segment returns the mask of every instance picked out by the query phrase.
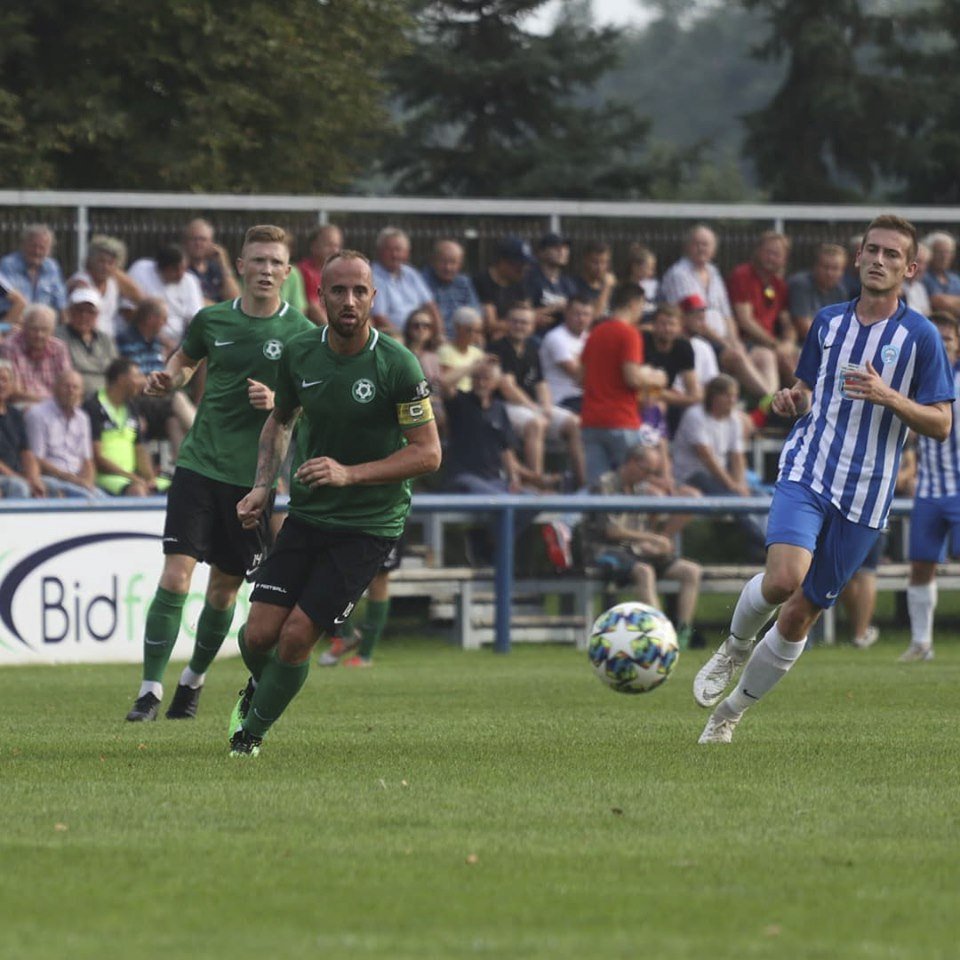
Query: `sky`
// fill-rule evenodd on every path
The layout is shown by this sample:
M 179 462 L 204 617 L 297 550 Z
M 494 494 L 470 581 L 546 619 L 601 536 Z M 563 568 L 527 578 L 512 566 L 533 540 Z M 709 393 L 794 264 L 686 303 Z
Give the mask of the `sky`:
M 635 25 L 641 25 L 650 19 L 649 13 L 645 12 L 636 0 L 593 0 L 593 9 L 596 20 L 601 24 L 612 24 L 620 26 Z M 535 24 L 547 29 L 553 21 L 557 9 L 564 0 L 551 0 L 537 15 L 534 19 Z

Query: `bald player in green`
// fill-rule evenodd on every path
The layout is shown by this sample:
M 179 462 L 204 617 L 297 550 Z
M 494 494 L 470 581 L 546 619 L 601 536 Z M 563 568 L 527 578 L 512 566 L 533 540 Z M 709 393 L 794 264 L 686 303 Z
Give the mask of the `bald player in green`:
M 240 649 L 251 675 L 230 719 L 231 756 L 258 756 L 263 736 L 300 690 L 308 674 L 311 653 L 318 640 L 346 618 L 401 536 L 410 507 L 410 480 L 440 467 L 441 449 L 426 382 L 417 358 L 402 344 L 370 327 L 371 307 L 375 292 L 370 265 L 363 255 L 347 249 L 329 258 L 323 268 L 322 289 L 329 325 L 293 338 L 283 356 L 276 394 L 276 404 L 261 433 L 255 486 L 237 506 L 238 515 L 248 530 L 260 523 L 299 412 L 290 510 L 275 547 L 257 574 L 248 621 L 241 632 Z
M 170 719 L 190 719 L 196 715 L 205 675 L 231 626 L 237 594 L 245 576 L 252 578 L 265 553 L 266 526 L 273 500 L 272 488 L 260 522 L 244 530 L 235 508 L 255 480 L 258 436 L 274 404 L 274 392 L 287 342 L 294 336 L 315 328 L 305 317 L 280 298 L 280 290 L 290 271 L 290 242 L 283 228 L 264 224 L 247 230 L 237 267 L 243 282 L 243 296 L 204 308 L 193 318 L 180 348 L 171 356 L 164 370 L 150 374 L 145 393 L 160 397 L 185 385 L 204 358 L 208 377 L 195 421 L 181 447 L 169 494 L 163 539 L 164 565 L 157 590 L 148 610 L 145 630 L 142 684 L 127 721 L 155 721 L 163 698 L 162 678 L 179 633 L 183 609 L 197 561 L 208 562 L 211 570 L 192 657 L 182 674 L 166 715 Z

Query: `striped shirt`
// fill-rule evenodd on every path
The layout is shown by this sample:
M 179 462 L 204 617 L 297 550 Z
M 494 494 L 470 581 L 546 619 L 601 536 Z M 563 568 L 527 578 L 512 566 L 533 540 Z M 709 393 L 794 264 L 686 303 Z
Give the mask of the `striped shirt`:
M 953 406 L 953 427 L 947 440 L 941 443 L 929 437 L 923 436 L 918 437 L 918 473 L 916 498 L 939 498 L 960 495 L 960 400 L 955 400 Z M 955 390 L 960 397 L 960 360 L 954 365 L 953 372 Z
M 817 314 L 804 345 L 795 375 L 812 389 L 812 409 L 796 422 L 784 446 L 780 460 L 779 480 L 795 481 L 828 498 L 848 520 L 875 528 L 884 528 L 908 427 L 885 406 L 847 398 L 843 392 L 843 368 L 853 366 L 860 368 L 869 360 L 887 385 L 923 405 L 955 400 L 954 382 L 939 332 L 926 318 L 908 309 L 902 300 L 892 317 L 864 326 L 855 315 L 857 300 L 826 307 Z

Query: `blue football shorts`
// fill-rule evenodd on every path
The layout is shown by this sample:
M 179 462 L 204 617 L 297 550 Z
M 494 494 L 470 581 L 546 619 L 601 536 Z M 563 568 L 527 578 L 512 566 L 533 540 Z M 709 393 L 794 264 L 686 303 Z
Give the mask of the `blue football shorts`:
M 803 593 L 812 604 L 823 609 L 832 607 L 849 580 L 861 568 L 881 533 L 879 529 L 850 521 L 825 497 L 794 481 L 781 481 L 776 485 L 768 519 L 766 545 L 785 544 L 802 547 L 813 554 L 812 562 L 802 585 Z
M 916 498 L 910 517 L 909 560 L 914 561 L 942 562 L 946 559 L 948 543 L 950 556 L 960 556 L 960 495 L 935 498 Z

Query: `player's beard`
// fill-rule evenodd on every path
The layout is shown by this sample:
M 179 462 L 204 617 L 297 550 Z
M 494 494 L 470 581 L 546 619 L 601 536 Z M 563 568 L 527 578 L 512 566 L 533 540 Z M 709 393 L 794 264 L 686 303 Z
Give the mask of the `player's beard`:
M 337 335 L 342 339 L 348 340 L 354 338 L 362 331 L 365 337 L 369 319 L 369 313 L 362 315 L 358 314 L 355 323 L 351 325 L 345 323 L 338 317 L 332 317 L 328 319 L 329 324 Z

